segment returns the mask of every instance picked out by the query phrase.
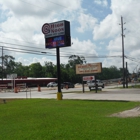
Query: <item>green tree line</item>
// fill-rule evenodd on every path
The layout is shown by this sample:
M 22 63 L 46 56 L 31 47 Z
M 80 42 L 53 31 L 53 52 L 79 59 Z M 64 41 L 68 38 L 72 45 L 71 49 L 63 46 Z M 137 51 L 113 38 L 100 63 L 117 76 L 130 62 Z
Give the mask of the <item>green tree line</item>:
M 43 63 L 45 64 L 42 66 L 39 62 L 30 64 L 29 66 L 25 66 L 20 62 L 15 62 L 15 58 L 12 56 L 6 55 L 2 57 L 4 58 L 0 57 L 3 61 L 0 66 L 1 71 L 0 74 L 0 78 L 6 78 L 7 74 L 17 73 L 18 77 L 33 77 L 38 78 L 47 77 L 56 78 L 57 76 L 57 66 L 51 62 L 47 61 Z M 82 81 L 82 76 L 76 74 L 76 64 L 85 64 L 86 62 L 86 61 L 84 57 L 85 56 L 71 55 L 68 60 L 67 64 L 60 64 L 61 72 L 61 82 L 67 81 L 75 83 L 81 83 Z M 96 74 L 96 77 L 102 80 L 106 80 L 111 79 L 118 78 L 122 77 L 122 71 L 121 67 L 119 70 L 116 66 L 112 66 L 108 68 L 105 68 L 107 67 L 102 68 L 102 73 L 98 74 Z M 3 63 L 3 68 L 2 66 Z

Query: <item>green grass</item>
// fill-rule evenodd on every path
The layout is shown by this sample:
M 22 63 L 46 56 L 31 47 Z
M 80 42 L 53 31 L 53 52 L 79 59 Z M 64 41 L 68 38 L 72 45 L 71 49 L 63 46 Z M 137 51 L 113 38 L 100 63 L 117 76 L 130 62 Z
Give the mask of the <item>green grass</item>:
M 7 100 L 5 105 L 1 99 L 0 102 L 0 140 L 140 140 L 140 117 L 130 118 L 125 118 L 109 117 L 111 114 L 128 109 L 130 109 L 140 105 L 140 102 L 103 101 L 72 100 L 61 100 L 61 101 L 45 99 L 21 99 L 17 100 Z
M 140 88 L 140 85 L 134 84 L 132 85 L 134 86 L 129 86 L 129 88 Z
M 136 84 L 131 84 L 133 85 L 128 86 L 128 88 L 140 88 L 140 85 Z M 123 86 L 123 85 L 119 87 L 117 87 L 117 86 L 113 88 L 109 88 L 112 89 L 116 88 L 120 89 L 124 89 Z M 125 87 L 127 90 L 126 86 L 125 84 Z

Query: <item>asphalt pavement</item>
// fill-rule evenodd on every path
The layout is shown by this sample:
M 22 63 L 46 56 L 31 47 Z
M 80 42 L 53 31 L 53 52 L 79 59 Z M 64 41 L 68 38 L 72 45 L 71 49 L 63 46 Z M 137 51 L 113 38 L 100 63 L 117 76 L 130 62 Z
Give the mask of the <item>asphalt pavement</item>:
M 98 91 L 97 93 L 94 91 L 89 91 L 88 87 L 87 89 L 86 87 L 84 92 L 83 94 L 83 90 L 80 86 L 80 88 L 68 89 L 62 89 L 63 98 L 61 99 L 69 99 L 94 100 L 111 100 L 128 101 L 140 101 L 140 89 L 133 88 L 129 89 L 125 88 L 126 89 L 112 88 L 107 87 L 103 89 L 101 90 L 103 91 Z M 15 93 L 12 91 L 1 91 L 0 94 L 0 99 L 10 99 L 17 98 L 15 99 L 26 98 L 28 99 L 33 98 L 52 99 L 57 99 L 57 88 L 49 88 L 51 89 L 45 88 L 41 88 L 41 89 L 39 92 L 37 88 L 30 88 L 32 89 L 28 89 L 28 91 L 26 91 L 24 90 L 17 93 Z

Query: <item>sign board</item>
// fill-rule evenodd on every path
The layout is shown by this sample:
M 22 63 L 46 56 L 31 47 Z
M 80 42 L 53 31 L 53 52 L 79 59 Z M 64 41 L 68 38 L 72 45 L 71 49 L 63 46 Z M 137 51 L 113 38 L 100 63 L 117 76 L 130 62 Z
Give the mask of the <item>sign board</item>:
M 81 64 L 77 64 L 76 67 L 76 74 L 88 74 L 101 73 L 102 69 L 102 63 L 90 63 L 88 64 L 83 64 L 85 65 Z
M 62 35 L 60 36 L 48 38 L 45 38 L 45 48 L 50 48 L 48 49 L 59 47 L 71 46 L 71 38 L 67 36 Z
M 62 20 L 64 21 L 60 21 L 51 23 L 45 23 L 42 27 L 42 31 L 44 35 L 45 39 L 45 48 L 49 48 L 49 49 L 58 47 L 62 47 L 71 46 L 71 42 L 70 29 L 70 22 L 68 21 Z
M 7 79 L 13 79 L 17 78 L 17 74 L 7 74 Z
M 93 76 L 84 76 L 83 79 L 83 81 L 88 81 L 95 80 L 95 77 Z
M 60 21 L 51 23 L 45 23 L 42 27 L 42 31 L 45 36 L 45 38 L 53 37 L 57 36 L 64 35 L 70 36 L 70 22 L 68 21 L 62 20 L 64 21 Z

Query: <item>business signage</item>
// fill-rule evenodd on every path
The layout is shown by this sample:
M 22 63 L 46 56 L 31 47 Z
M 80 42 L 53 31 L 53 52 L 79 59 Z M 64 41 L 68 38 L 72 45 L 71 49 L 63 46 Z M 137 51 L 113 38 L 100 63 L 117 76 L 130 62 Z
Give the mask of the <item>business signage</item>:
M 56 22 L 52 23 L 45 23 L 42 27 L 42 31 L 44 35 L 45 39 L 45 48 L 49 48 L 49 49 L 53 48 L 62 47 L 71 46 L 71 42 L 70 29 L 70 22 L 68 21 L 63 20 L 63 21 Z
M 42 31 L 45 36 L 45 38 L 53 37 L 57 36 L 64 35 L 70 36 L 70 22 L 68 21 L 63 20 L 63 21 L 56 22 L 52 23 L 45 23 L 42 27 Z
M 71 44 L 71 42 L 70 37 L 69 37 L 62 35 L 60 36 L 52 37 L 48 38 L 45 38 L 45 47 L 51 49 L 52 48 L 61 47 L 70 46 Z
M 101 73 L 102 71 L 102 63 L 90 63 L 88 64 L 83 64 L 85 65 L 81 64 L 77 64 L 76 67 L 76 74 L 88 74 Z
M 88 81 L 95 80 L 95 77 L 93 76 L 83 76 L 83 81 Z

